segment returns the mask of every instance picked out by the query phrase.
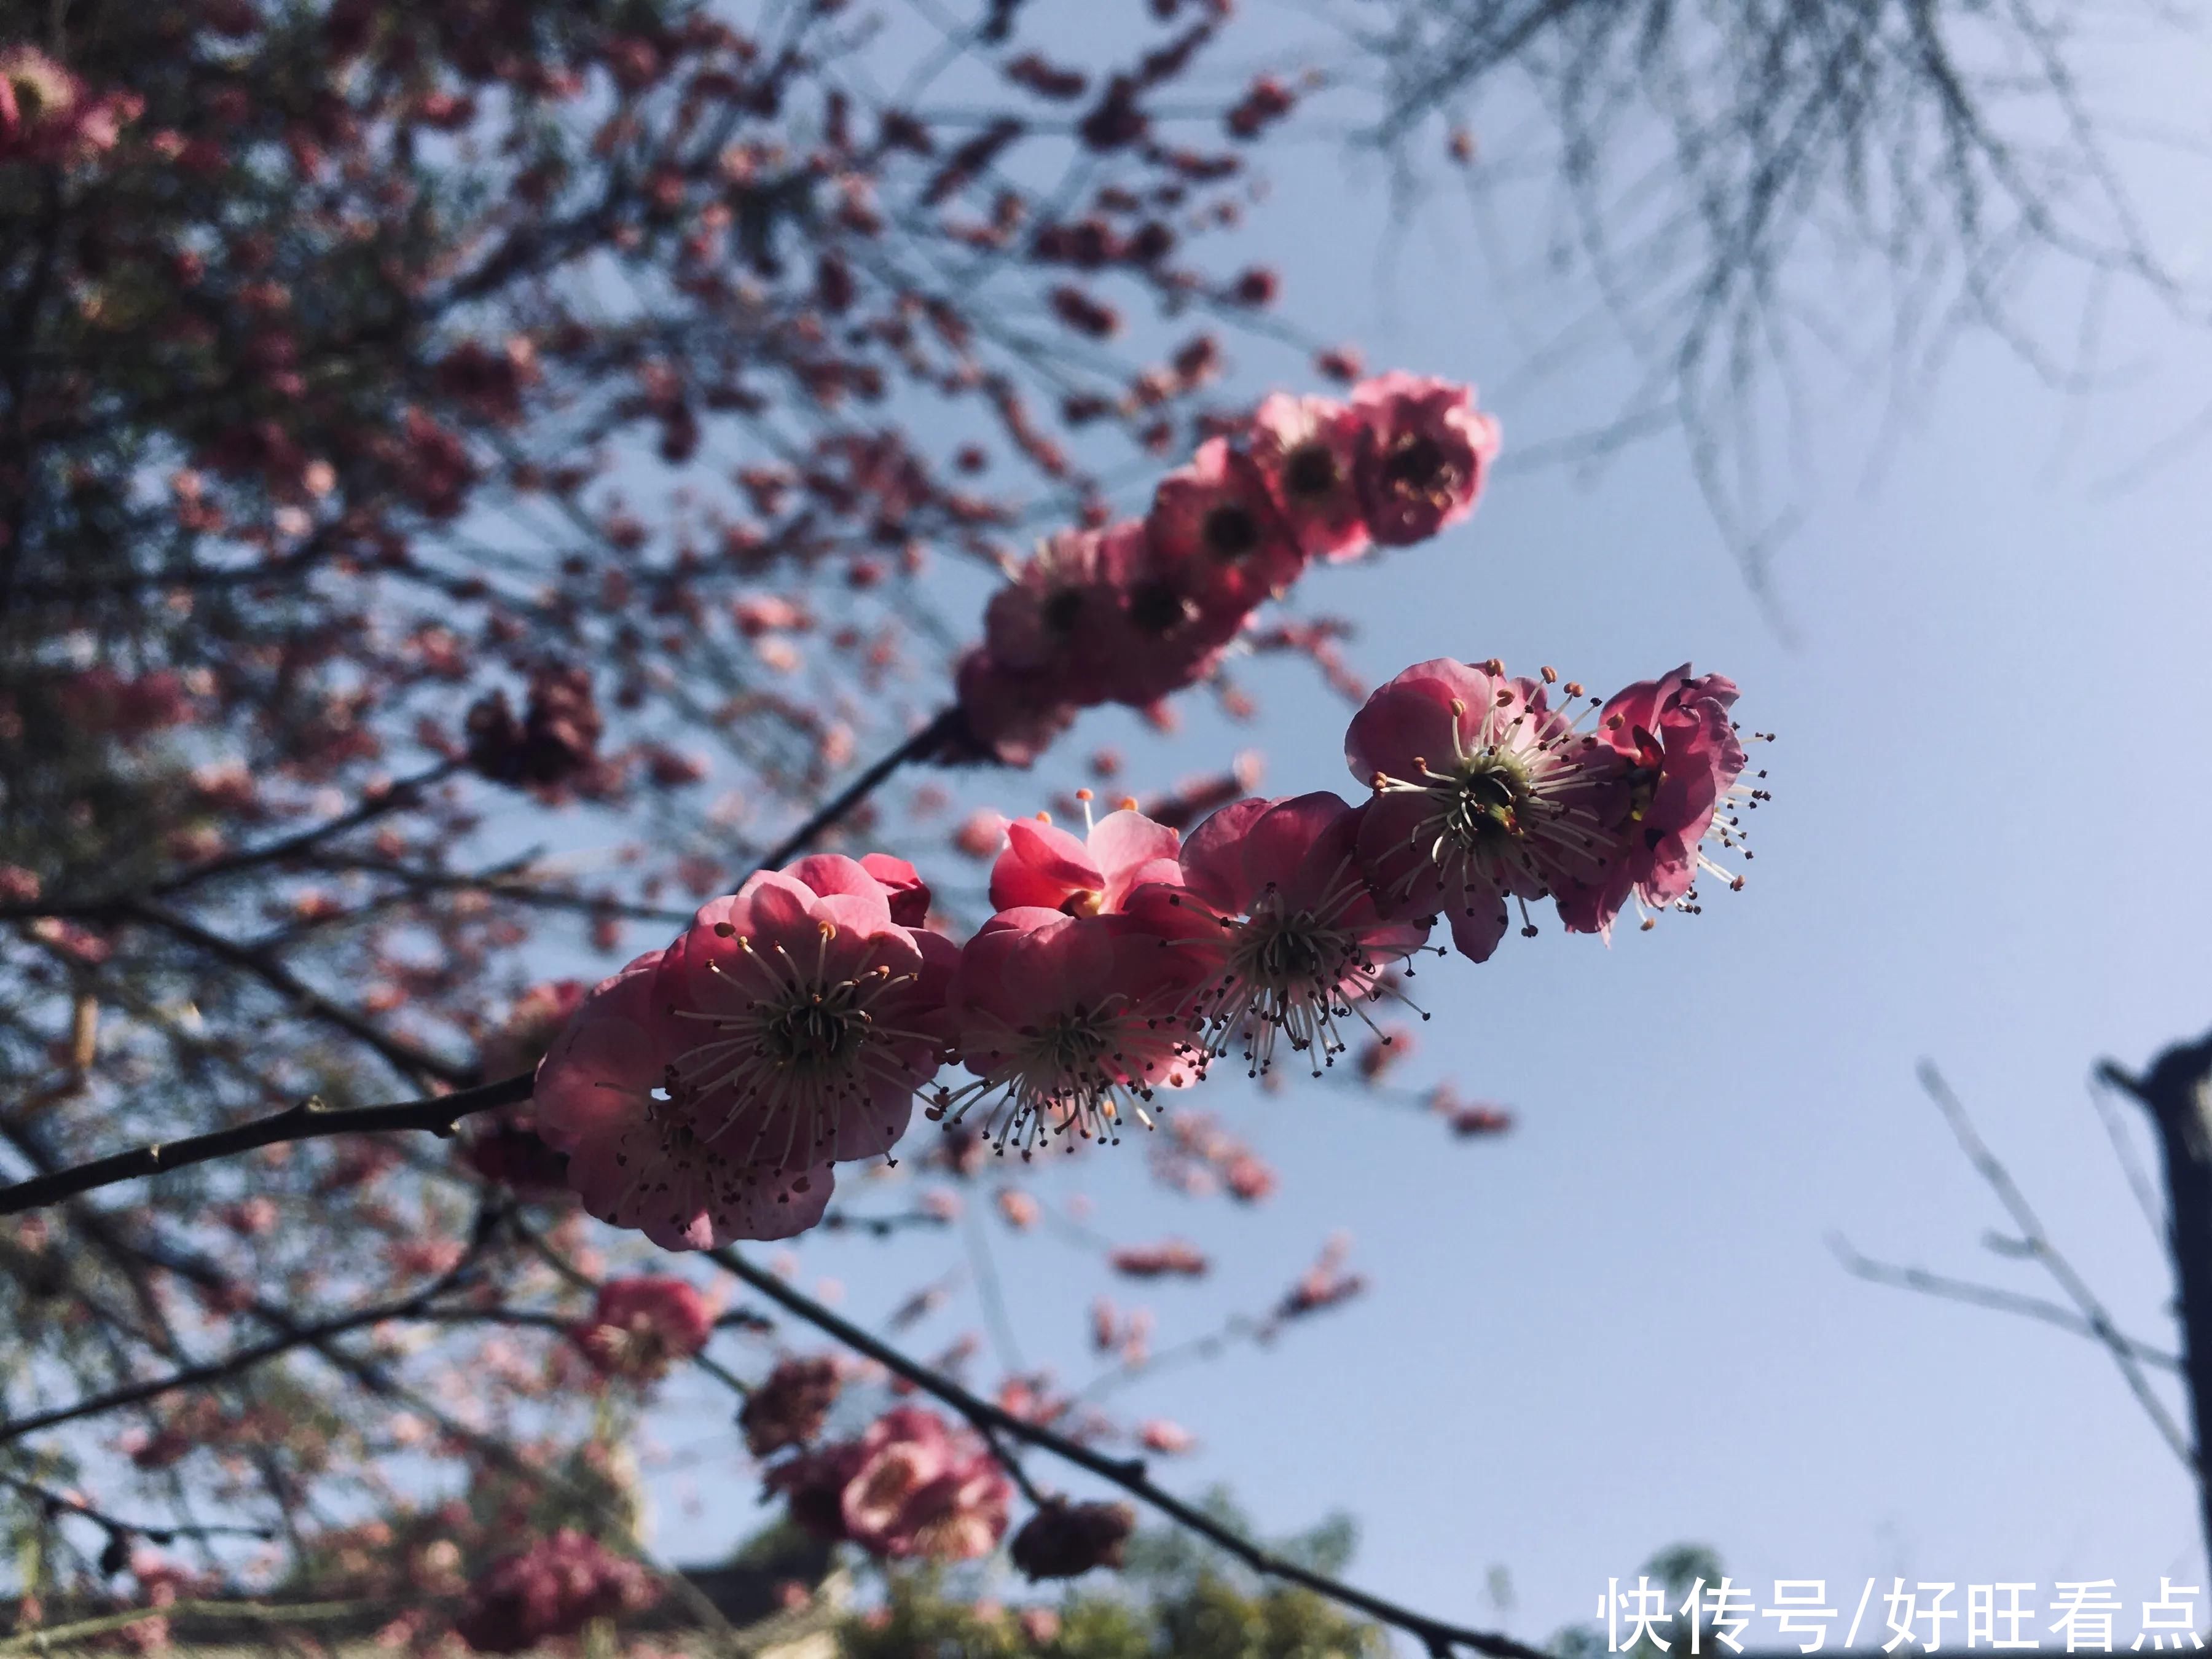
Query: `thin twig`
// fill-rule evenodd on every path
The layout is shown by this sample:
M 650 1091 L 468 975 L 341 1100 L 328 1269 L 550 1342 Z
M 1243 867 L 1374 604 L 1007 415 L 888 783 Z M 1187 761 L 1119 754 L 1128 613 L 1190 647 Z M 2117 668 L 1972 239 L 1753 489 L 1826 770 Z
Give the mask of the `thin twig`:
M 2007 1289 L 1932 1273 L 1920 1268 L 1881 1261 L 1862 1255 L 1840 1235 L 1830 1235 L 1829 1247 L 1846 1272 L 1869 1282 L 1911 1290 L 1937 1297 L 2030 1317 L 2097 1341 L 2109 1340 L 2087 1319 L 2062 1304 Z M 2179 1356 L 2115 1332 L 2109 1340 L 2119 1342 L 2137 1361 L 2179 1374 L 2184 1369 Z
M 951 1224 L 948 1217 L 926 1210 L 914 1210 L 876 1215 L 854 1214 L 835 1208 L 826 1212 L 817 1224 L 817 1230 L 829 1232 L 854 1232 L 878 1238 L 889 1238 L 908 1228 L 941 1229 Z
M 1266 1341 L 1278 1328 L 1273 1320 L 1256 1320 L 1241 1312 L 1231 1316 L 1219 1329 L 1154 1352 L 1138 1362 L 1123 1361 L 1099 1373 L 1071 1396 L 1071 1404 L 1094 1403 L 1127 1387 L 1187 1362 L 1216 1358 L 1233 1343 L 1241 1340 Z
M 1003 1437 L 994 1427 L 979 1425 L 978 1431 L 988 1447 L 993 1456 L 1006 1472 L 1023 1495 L 1031 1504 L 1042 1507 L 1048 1502 L 1048 1497 L 1036 1485 L 1018 1455 L 1006 1444 Z
M 299 856 L 326 841 L 419 802 L 424 791 L 449 777 L 461 763 L 448 760 L 368 794 L 350 810 L 273 842 L 216 856 L 187 866 L 137 893 L 79 899 L 62 898 L 12 902 L 0 907 L 0 920 L 29 919 L 51 915 L 91 921 L 120 916 L 136 900 L 165 898 L 202 883 Z
M 1962 1104 L 1933 1063 L 1923 1061 L 1917 1072 L 1922 1086 L 1939 1109 L 1972 1166 L 2004 1206 L 2027 1248 L 2066 1294 L 2095 1338 L 2106 1348 L 2142 1407 L 2183 1466 L 2194 1470 L 2197 1462 L 2185 1435 L 2152 1387 L 2128 1339 L 2122 1334 L 2102 1303 L 2073 1265 L 2053 1244 L 2041 1221 L 2005 1168 L 1981 1139 Z

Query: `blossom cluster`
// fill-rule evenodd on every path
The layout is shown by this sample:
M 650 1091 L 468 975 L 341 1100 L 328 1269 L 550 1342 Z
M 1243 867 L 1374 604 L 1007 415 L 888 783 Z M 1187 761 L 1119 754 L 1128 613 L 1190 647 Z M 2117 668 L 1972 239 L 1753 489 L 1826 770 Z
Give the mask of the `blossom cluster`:
M 899 1406 L 879 1417 L 860 1437 L 799 1453 L 770 1468 L 768 1488 L 787 1498 L 793 1517 L 813 1534 L 831 1541 L 850 1541 L 878 1556 L 952 1561 L 977 1559 L 994 1549 L 1007 1528 L 1013 1486 L 981 1437 L 918 1406 Z
M 679 1360 L 695 1356 L 705 1346 L 714 1329 L 714 1314 L 705 1296 L 684 1280 L 660 1275 L 638 1275 L 608 1280 L 599 1288 L 591 1315 L 571 1332 L 574 1342 L 588 1364 L 599 1375 L 644 1383 L 658 1381 Z
M 1164 478 L 1144 519 L 1062 531 L 1046 540 L 987 607 L 983 641 L 963 656 L 956 674 L 961 708 L 969 733 L 985 751 L 1006 764 L 1026 764 L 1085 707 L 1111 702 L 1144 708 L 1210 675 L 1262 602 L 1284 592 L 1313 561 L 1338 562 L 1428 538 L 1472 513 L 1499 442 L 1496 420 L 1476 409 L 1472 388 L 1395 371 L 1358 383 L 1346 401 L 1277 392 L 1264 400 L 1240 430 L 1207 438 L 1188 465 Z
M 19 42 L 0 49 L 0 161 L 16 160 L 67 164 L 113 148 L 121 128 L 142 113 L 144 101 L 135 94 L 112 91 L 94 95 L 81 78 L 34 46 Z
M 921 1097 L 931 1120 L 975 1125 L 999 1152 L 1114 1141 L 1132 1121 L 1152 1127 L 1162 1092 L 1190 1089 L 1233 1052 L 1254 1077 L 1271 1070 L 1285 1046 L 1322 1072 L 1363 1027 L 1389 1042 L 1367 1010 L 1400 988 L 1441 919 L 1461 955 L 1487 960 L 1516 912 L 1533 933 L 1530 905 L 1549 898 L 1566 931 L 1607 933 L 1624 909 L 1695 908 L 1701 869 L 1741 884 L 1705 851 L 1708 841 L 1743 852 L 1735 805 L 1763 799 L 1732 720 L 1733 683 L 1684 668 L 1601 700 L 1553 673 L 1512 678 L 1498 663 L 1418 663 L 1376 692 L 1349 725 L 1346 757 L 1370 793 L 1356 805 L 1329 792 L 1229 803 L 1183 836 L 1127 804 L 1074 833 L 1045 818 L 1010 823 L 989 878 L 993 915 L 962 945 L 930 926 L 931 892 L 910 865 L 885 854 L 809 856 L 707 903 L 671 945 L 641 957 L 586 996 L 538 1069 L 534 1101 L 538 1133 L 569 1157 L 568 1178 L 592 1213 L 673 1249 L 794 1235 L 821 1219 L 838 1164 L 888 1155 Z
M 454 1629 L 477 1652 L 520 1654 L 553 1638 L 575 1635 L 592 1621 L 641 1609 L 655 1601 L 659 1587 L 653 1575 L 639 1563 L 616 1555 L 587 1534 L 564 1528 L 499 1560 L 471 1583 Z

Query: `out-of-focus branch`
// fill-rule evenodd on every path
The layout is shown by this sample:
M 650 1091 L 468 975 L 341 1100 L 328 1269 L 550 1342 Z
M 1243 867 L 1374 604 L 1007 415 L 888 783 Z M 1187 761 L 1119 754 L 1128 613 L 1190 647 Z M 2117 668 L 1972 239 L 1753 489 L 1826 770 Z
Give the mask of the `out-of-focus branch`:
M 2021 1315 L 2109 1345 L 2119 1345 L 2139 1362 L 2179 1374 L 2184 1370 L 2179 1356 L 2114 1331 L 2101 1331 L 2073 1309 L 2041 1297 L 1914 1267 L 1881 1261 L 1863 1255 L 1839 1235 L 1831 1235 L 1829 1247 L 1846 1272 L 1869 1282 L 1908 1289 L 1943 1299 Z
M 216 933 L 178 912 L 147 900 L 131 900 L 119 907 L 116 915 L 156 927 L 186 945 L 258 978 L 311 1018 L 347 1034 L 373 1050 L 404 1077 L 459 1085 L 472 1081 L 471 1068 L 443 1059 L 391 1036 L 362 1014 L 334 1001 L 298 977 L 272 954 Z
M 908 1229 L 940 1230 L 951 1224 L 949 1218 L 932 1212 L 920 1209 L 875 1215 L 854 1214 L 840 1210 L 830 1210 L 817 1224 L 817 1230 L 827 1232 L 850 1232 L 876 1238 L 890 1238 Z
M 2088 1093 L 2139 1209 L 2154 1237 L 2163 1243 L 2169 1230 L 2151 1176 L 2131 1139 L 2126 1122 L 2110 1097 L 2115 1088 L 2103 1068 L 2092 1073 Z
M 247 1622 L 274 1624 L 348 1618 L 374 1610 L 379 1604 L 362 1601 L 309 1603 L 270 1604 L 216 1600 L 188 1600 L 120 1611 L 0 1638 L 0 1655 L 44 1652 L 55 1646 L 93 1639 L 153 1619 L 201 1615 Z
M 473 892 L 530 907 L 680 926 L 689 922 L 695 910 L 645 904 L 586 893 L 570 892 L 531 885 L 526 881 L 509 878 L 517 872 L 505 868 L 473 873 L 422 869 L 367 857 L 343 856 L 316 860 L 319 868 L 358 871 L 402 883 L 408 896 L 440 890 Z
M 272 1145 L 346 1133 L 417 1131 L 450 1136 L 464 1115 L 528 1100 L 535 1078 L 527 1073 L 442 1096 L 363 1107 L 333 1109 L 314 1097 L 283 1112 L 196 1137 L 167 1143 L 155 1143 L 0 1188 L 0 1217 L 54 1204 L 89 1190 Z
M 222 854 L 190 866 L 138 892 L 73 900 L 66 897 L 14 902 L 0 907 L 0 920 L 33 919 L 50 915 L 88 921 L 111 920 L 126 915 L 136 900 L 165 898 L 203 883 L 301 857 L 330 840 L 418 803 L 425 791 L 459 769 L 459 762 L 445 762 L 368 793 L 350 810 L 269 843 Z
M 302 855 L 330 840 L 418 803 L 425 792 L 460 769 L 459 761 L 442 761 L 418 774 L 398 780 L 368 795 L 352 809 L 287 837 L 197 864 L 155 885 L 149 896 L 162 898 L 201 883 Z
M 2004 1206 L 2018 1232 L 2022 1253 L 2037 1260 L 2064 1293 L 2094 1336 L 2105 1346 L 2140 1405 L 2179 1459 L 2194 1472 L 2198 1460 L 2169 1410 L 2153 1389 L 2130 1343 L 2119 1331 L 2105 1306 L 2071 1262 L 2056 1248 L 2040 1219 L 2003 1166 L 1980 1137 L 1961 1103 L 1933 1063 L 1923 1062 L 1918 1073 L 1923 1088 L 1940 1110 L 1973 1168 Z
M 409 1297 L 358 1309 L 234 1352 L 218 1359 L 134 1383 L 43 1412 L 0 1423 L 0 1444 L 11 1443 L 32 1433 L 141 1403 L 178 1390 L 197 1388 L 236 1376 L 284 1354 L 379 1322 L 405 1318 L 422 1310 L 432 1299 L 453 1287 L 456 1276 L 449 1273 Z
M 762 1295 L 952 1408 L 988 1437 L 1001 1437 L 1045 1450 L 1120 1487 L 1185 1528 L 1206 1539 L 1261 1575 L 1292 1583 L 1409 1633 L 1439 1659 L 1464 1647 L 1498 1659 L 1547 1659 L 1539 1650 L 1501 1634 L 1453 1626 L 1317 1573 L 1255 1544 L 1150 1480 L 1142 1461 L 1115 1458 L 984 1400 L 845 1319 L 727 1248 L 705 1253 L 714 1261 Z
M 1073 1404 L 1094 1403 L 1132 1384 L 1185 1364 L 1217 1358 L 1239 1340 L 1263 1341 L 1275 1328 L 1270 1322 L 1240 1313 L 1231 1316 L 1218 1329 L 1155 1352 L 1137 1362 L 1125 1360 L 1100 1373 L 1073 1395 Z
M 343 1353 L 333 1339 L 365 1326 L 414 1316 L 428 1309 L 439 1297 L 466 1284 L 512 1216 L 512 1206 L 488 1194 L 480 1201 L 465 1253 L 447 1270 L 407 1297 L 306 1325 L 257 1298 L 248 1305 L 255 1314 L 276 1329 L 276 1337 L 216 1360 L 141 1382 L 28 1417 L 0 1423 L 0 1445 L 36 1431 L 143 1402 L 164 1394 L 237 1376 L 288 1352 L 311 1347 L 377 1393 L 390 1388 L 377 1369 Z M 213 1273 L 205 1264 L 186 1261 L 175 1265 L 195 1282 L 207 1285 Z

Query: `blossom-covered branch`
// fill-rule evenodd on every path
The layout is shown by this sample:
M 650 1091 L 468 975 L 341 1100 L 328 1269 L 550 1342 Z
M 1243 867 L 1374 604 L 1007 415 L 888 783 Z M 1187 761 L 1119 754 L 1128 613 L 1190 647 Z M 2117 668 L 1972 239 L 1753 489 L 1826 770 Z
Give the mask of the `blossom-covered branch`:
M 1735 684 L 1682 668 L 1602 700 L 1553 673 L 1516 679 L 1496 662 L 1416 664 L 1376 693 L 1349 725 L 1346 758 L 1371 793 L 1356 806 L 1331 793 L 1230 802 L 1183 837 L 1127 805 L 1087 823 L 1085 836 L 1039 820 L 1009 823 L 989 884 L 994 915 L 962 945 L 928 926 L 931 890 L 911 865 L 887 854 L 810 856 L 707 903 L 672 943 L 640 957 L 582 999 L 540 1068 L 533 1101 L 537 1132 L 568 1158 L 566 1178 L 593 1214 L 672 1249 L 794 1236 L 818 1224 L 835 1185 L 836 1165 L 891 1155 L 922 1097 L 930 1120 L 975 1127 L 997 1153 L 1115 1142 L 1200 1085 L 1233 1052 L 1255 1078 L 1292 1055 L 1322 1075 L 1363 1025 L 1387 1039 L 1370 1009 L 1397 1000 L 1440 920 L 1463 957 L 1488 961 L 1516 910 L 1533 934 L 1531 905 L 1549 898 L 1568 933 L 1607 934 L 1623 908 L 1696 910 L 1701 872 L 1741 884 L 1715 853 L 1748 854 L 1739 816 L 1765 798 L 1730 715 Z

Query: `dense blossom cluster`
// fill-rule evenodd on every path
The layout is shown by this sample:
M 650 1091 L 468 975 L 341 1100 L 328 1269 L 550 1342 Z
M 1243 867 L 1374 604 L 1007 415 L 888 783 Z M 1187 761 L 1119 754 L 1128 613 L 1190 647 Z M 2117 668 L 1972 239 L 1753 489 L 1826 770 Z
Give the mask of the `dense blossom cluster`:
M 799 1452 L 769 1468 L 768 1487 L 788 1498 L 792 1516 L 822 1539 L 854 1542 L 876 1555 L 949 1561 L 971 1559 L 989 1553 L 1006 1531 L 1013 1486 L 978 1435 L 950 1426 L 935 1412 L 902 1405 L 882 1415 L 860 1437 Z
M 1568 931 L 1606 933 L 1626 906 L 1693 908 L 1700 869 L 1740 884 L 1704 848 L 1742 848 L 1734 801 L 1756 805 L 1726 678 L 1681 670 L 1600 700 L 1547 670 L 1539 679 L 1509 678 L 1499 664 L 1415 664 L 1376 693 L 1350 723 L 1345 751 L 1370 794 L 1356 806 L 1331 793 L 1231 802 L 1184 837 L 1127 805 L 1073 833 L 1045 819 L 1011 822 L 989 878 L 994 915 L 961 946 L 929 926 L 930 892 L 909 864 L 888 857 L 811 856 L 706 904 L 672 944 L 641 957 L 586 998 L 538 1072 L 538 1130 L 570 1157 L 569 1179 L 592 1213 L 674 1248 L 799 1233 L 821 1218 L 839 1164 L 887 1154 L 905 1131 L 918 1094 L 933 1121 L 975 1125 L 997 1151 L 1115 1141 L 1132 1121 L 1152 1127 L 1162 1092 L 1188 1090 L 1233 1052 L 1254 1077 L 1270 1073 L 1287 1048 L 1322 1071 L 1365 1028 L 1380 1046 L 1393 1039 L 1368 1011 L 1399 989 L 1441 918 L 1461 954 L 1480 963 L 1493 953 L 1516 907 L 1530 933 L 1529 903 L 1551 898 Z
M 700 1352 L 714 1329 L 714 1312 L 699 1290 L 682 1279 L 659 1275 L 639 1275 L 605 1281 L 599 1289 L 591 1315 L 574 1332 L 575 1343 L 590 1364 L 600 1374 L 640 1382 L 657 1382 L 676 1363 Z
M 1492 955 L 1516 906 L 1529 933 L 1528 902 L 1551 896 L 1569 930 L 1607 933 L 1626 905 L 1694 907 L 1694 882 L 1702 869 L 1740 887 L 1742 877 L 1714 863 L 1701 849 L 1708 836 L 1747 858 L 1733 802 L 1755 806 L 1765 793 L 1741 781 L 1747 755 L 1729 713 L 1738 696 L 1733 681 L 1683 668 L 1574 709 L 1583 689 L 1546 670 L 1540 680 L 1510 678 L 1495 660 L 1477 666 L 1438 659 L 1411 666 L 1375 694 L 1352 720 L 1346 738 L 1347 763 L 1376 793 L 1358 832 L 1360 857 L 1378 905 L 1390 916 L 1444 915 L 1461 953 L 1480 962 Z
M 66 165 L 113 149 L 122 127 L 142 113 L 144 100 L 132 93 L 112 91 L 94 94 L 76 74 L 33 45 L 19 43 L 0 48 L 0 161 L 16 160 Z
M 756 1457 L 767 1458 L 782 1451 L 804 1447 L 817 1436 L 842 1386 L 835 1362 L 824 1356 L 787 1358 L 782 1360 L 748 1395 L 738 1419 L 749 1450 Z
M 957 687 L 969 735 L 995 759 L 1024 765 L 1067 726 L 1079 708 L 1109 702 L 1146 707 L 1211 674 L 1264 601 L 1284 592 L 1311 562 L 1353 560 L 1374 548 L 1410 544 L 1430 538 L 1472 513 L 1498 446 L 1498 422 L 1476 409 L 1472 388 L 1395 372 L 1360 381 L 1346 400 L 1279 393 L 1266 398 L 1247 421 L 1201 443 L 1189 464 L 1163 480 L 1144 519 L 1063 531 L 1048 538 L 987 607 L 984 638 L 958 665 Z
M 613 1554 L 594 1538 L 564 1528 L 497 1561 L 471 1583 L 455 1630 L 471 1647 L 481 1652 L 520 1654 L 555 1638 L 574 1636 L 594 1620 L 611 1618 L 652 1605 L 659 1591 L 653 1576 L 637 1563 Z

